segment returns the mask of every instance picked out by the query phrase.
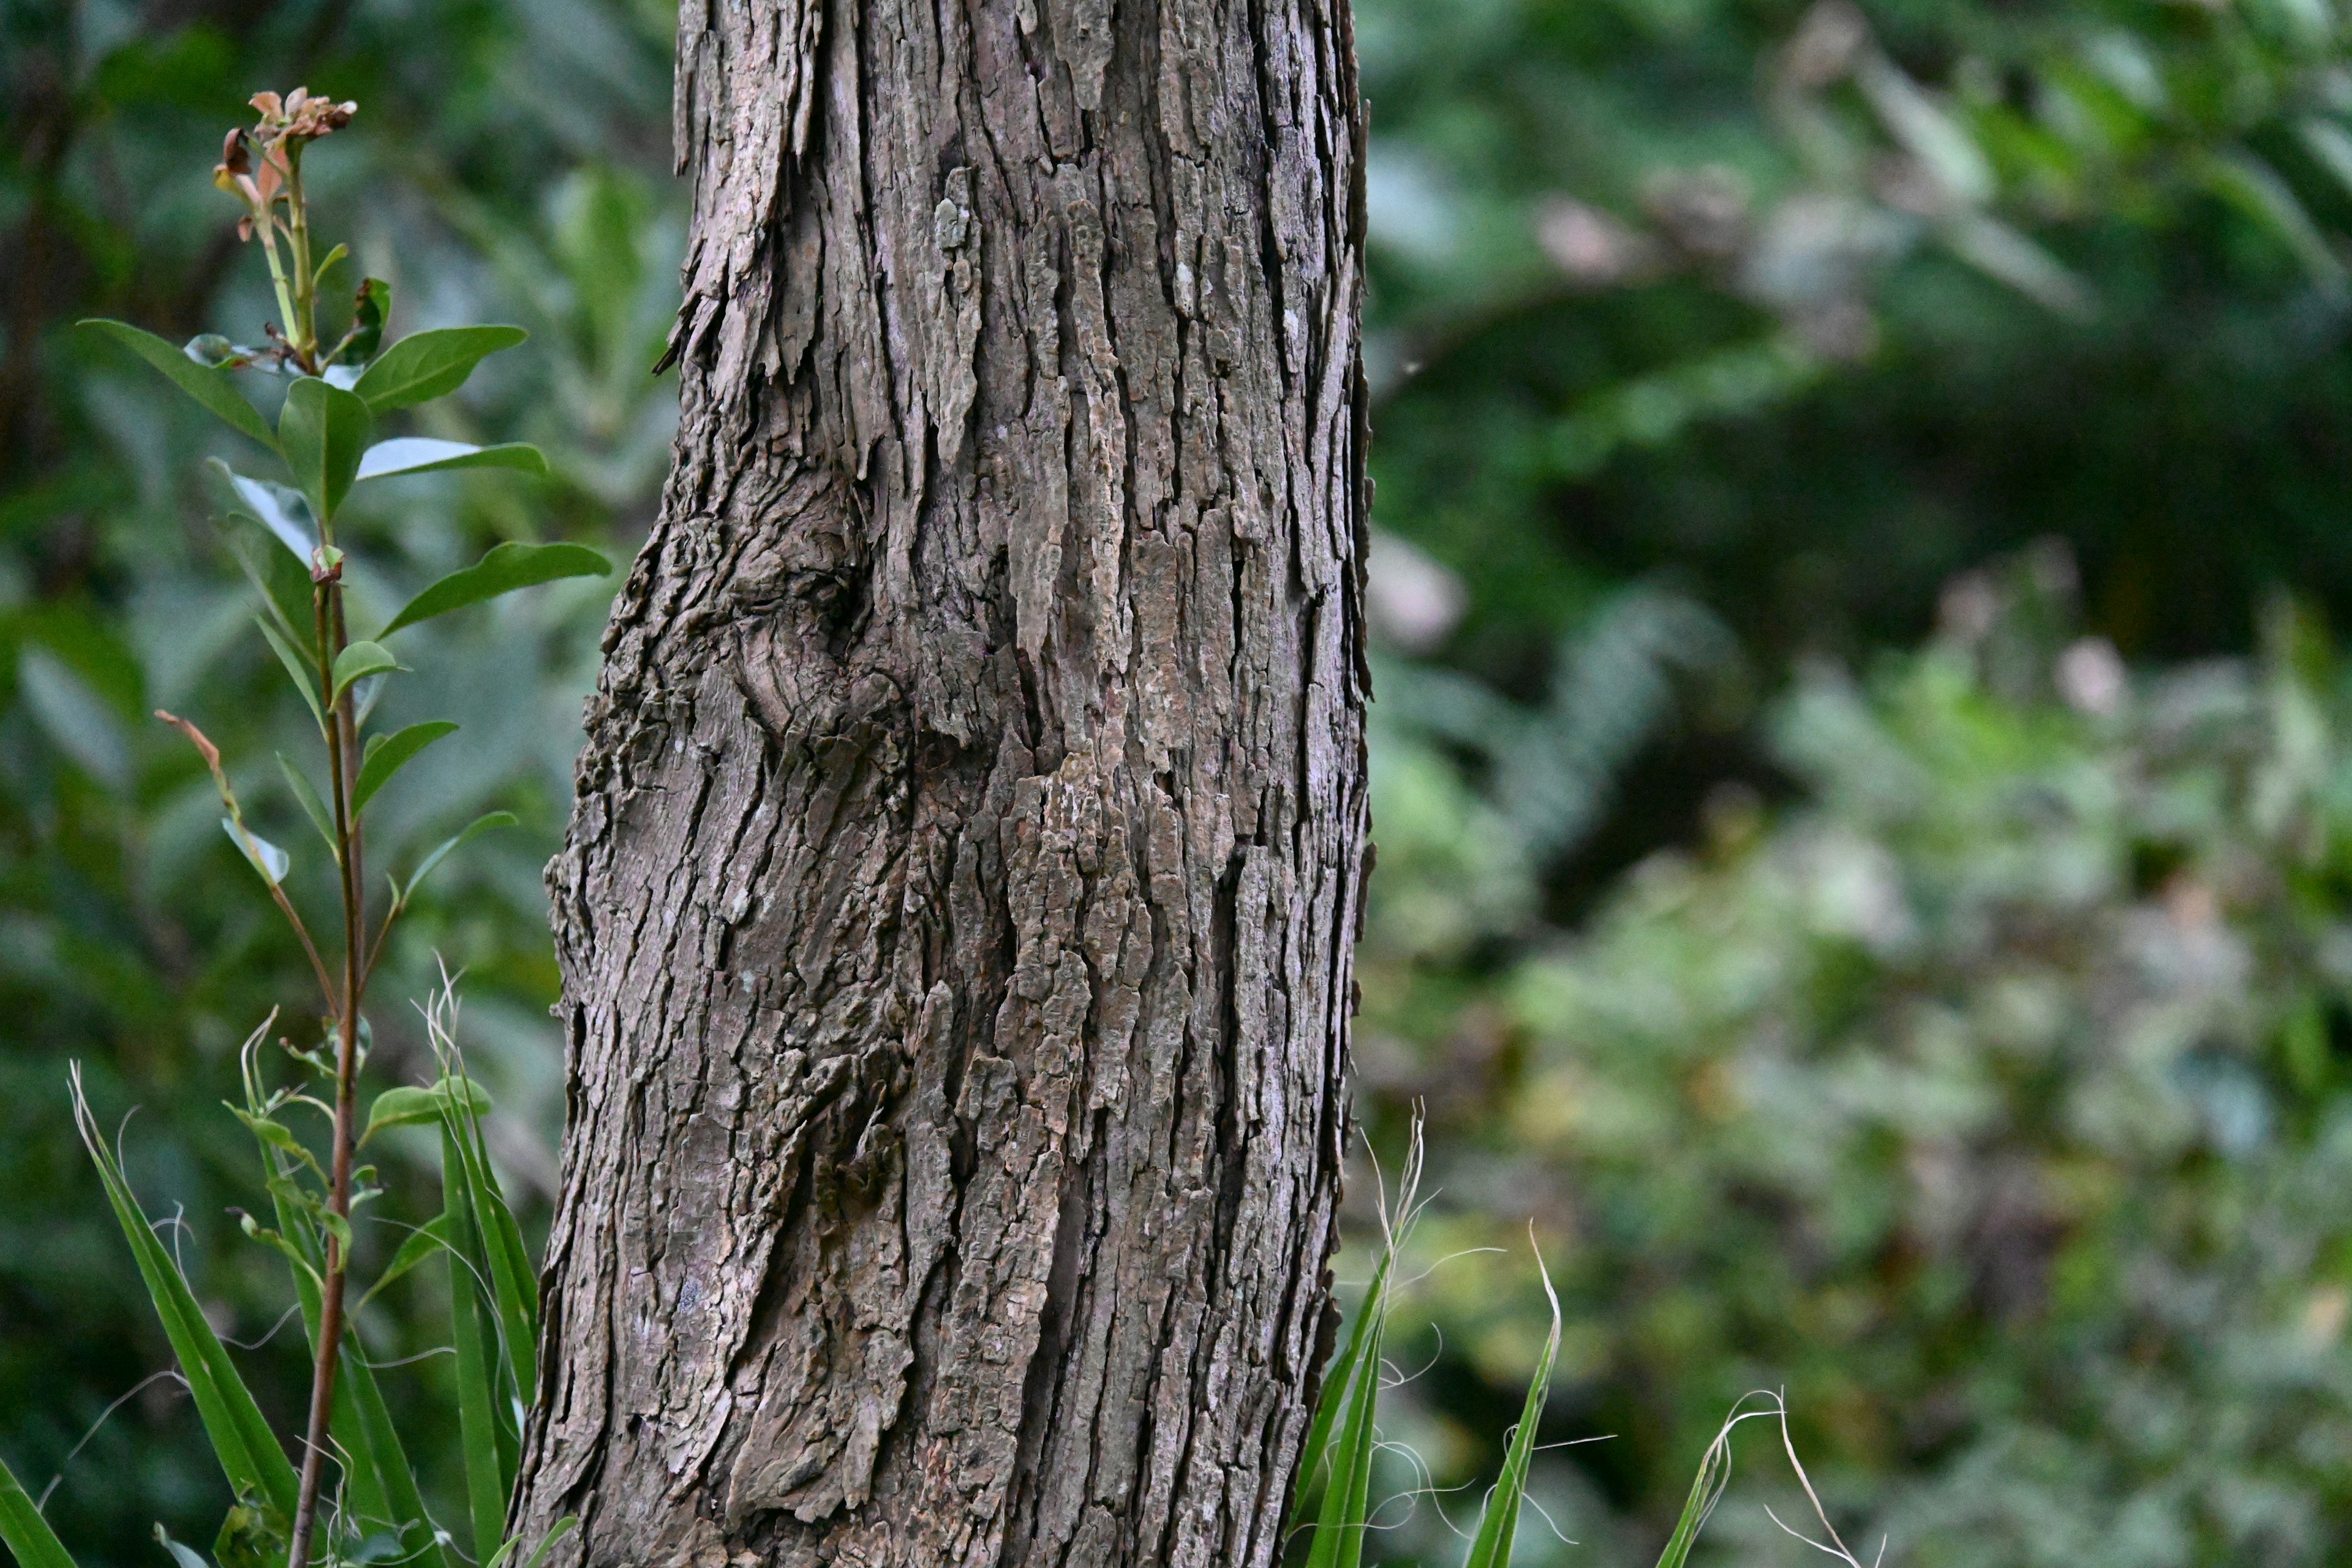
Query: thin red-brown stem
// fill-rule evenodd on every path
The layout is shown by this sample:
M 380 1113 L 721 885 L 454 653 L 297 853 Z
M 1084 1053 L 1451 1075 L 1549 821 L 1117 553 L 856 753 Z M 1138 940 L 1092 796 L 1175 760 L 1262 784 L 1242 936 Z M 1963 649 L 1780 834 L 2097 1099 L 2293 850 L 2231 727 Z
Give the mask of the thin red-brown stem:
M 346 641 L 341 574 L 330 568 L 321 573 L 314 597 L 321 689 L 331 696 L 327 740 L 344 921 L 343 979 L 337 1018 L 338 1047 L 329 1209 L 348 1226 L 356 1105 L 357 1039 L 363 991 L 364 887 L 361 879 L 362 831 L 351 810 L 359 755 L 355 706 L 350 692 L 333 695 L 332 668 Z M 348 1260 L 338 1236 L 331 1229 L 325 1239 L 325 1268 L 305 1447 L 288 1568 L 308 1568 L 330 1438 L 330 1426 L 343 1321 Z
M 312 967 L 325 1002 L 331 1009 L 335 1005 L 336 991 L 323 959 L 318 951 L 306 927 L 281 888 L 272 883 L 270 889 L 273 899 L 296 932 Z

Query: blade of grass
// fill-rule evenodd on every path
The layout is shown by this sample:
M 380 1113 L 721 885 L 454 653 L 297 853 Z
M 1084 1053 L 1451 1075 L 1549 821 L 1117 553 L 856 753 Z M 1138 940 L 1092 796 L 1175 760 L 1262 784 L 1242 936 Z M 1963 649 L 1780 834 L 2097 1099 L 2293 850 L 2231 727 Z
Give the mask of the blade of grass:
M 1302 1450 L 1299 1469 L 1299 1510 L 1302 1518 L 1309 1490 L 1321 1472 L 1333 1430 L 1346 1404 L 1354 1369 L 1361 1363 L 1376 1315 L 1375 1306 L 1384 1297 L 1394 1257 L 1393 1247 L 1386 1247 L 1347 1342 L 1325 1373 L 1322 1394 Z
M 1747 1419 L 1773 1415 L 1778 1410 L 1777 1401 L 1769 1408 L 1750 1411 L 1745 1407 L 1751 1395 L 1744 1395 L 1734 1406 L 1702 1458 L 1702 1462 L 1674 1531 L 1658 1560 L 1657 1568 L 1685 1568 L 1701 1531 L 1728 1484 L 1731 1468 L 1731 1442 L 1736 1427 Z
M 447 1148 L 455 1149 L 459 1163 L 459 1174 L 474 1233 L 486 1265 L 499 1326 L 500 1356 L 525 1407 L 535 1398 L 537 1311 L 536 1279 L 529 1265 L 517 1225 L 489 1168 L 478 1112 L 469 1105 L 446 1112 Z
M 415 1268 L 444 1250 L 446 1229 L 446 1216 L 436 1217 L 413 1231 L 403 1243 L 352 1311 L 354 1317 L 384 1289 Z
M 215 1451 L 233 1489 L 259 1493 L 290 1516 L 295 1505 L 298 1476 L 171 1257 L 153 1234 L 112 1152 L 100 1134 L 84 1095 L 78 1067 L 72 1072 L 73 1102 L 78 1125 L 184 1376 Z
M 451 1568 L 432 1530 L 432 1522 L 379 1384 L 358 1338 L 355 1312 L 347 1331 L 330 1429 L 350 1459 L 346 1473 L 352 1510 L 362 1520 L 391 1525 L 424 1568 Z M 276 1210 L 280 1231 L 315 1263 L 320 1256 L 316 1236 L 300 1213 L 278 1196 Z M 292 1269 L 309 1344 L 315 1350 L 321 1304 L 315 1277 Z
M 353 1410 L 355 1430 L 362 1432 L 388 1507 L 387 1521 L 395 1525 L 410 1560 L 427 1568 L 450 1568 L 372 1366 L 365 1360 L 354 1334 L 346 1346 L 343 1363 Z
M 21 1568 L 77 1568 L 74 1561 L 4 1461 L 0 1463 L 0 1543 L 5 1543 Z
M 1532 1380 L 1519 1422 L 1511 1437 L 1500 1477 L 1487 1500 L 1479 1528 L 1465 1559 L 1465 1568 L 1508 1568 L 1517 1523 L 1526 1500 L 1526 1489 L 1537 1434 L 1561 1338 L 1561 1315 L 1558 1299 L 1538 1251 L 1537 1260 L 1550 1309 L 1550 1329 Z
M 463 1173 L 464 1163 L 453 1128 L 443 1126 L 443 1174 L 448 1236 L 450 1296 L 457 1369 L 461 1445 L 476 1561 L 486 1561 L 501 1542 L 510 1478 L 501 1462 L 496 1417 L 497 1390 L 490 1357 L 487 1317 L 477 1271 L 482 1262 Z
M 362 1520 L 393 1526 L 404 1543 L 421 1531 L 412 1555 L 426 1568 L 448 1568 L 374 1373 L 358 1340 L 356 1311 L 351 1317 L 331 1421 L 331 1432 L 347 1458 L 346 1476 L 351 1510 Z M 247 1105 L 241 1118 L 254 1133 L 279 1233 L 297 1256 L 289 1260 L 308 1342 L 314 1356 L 322 1306 L 318 1285 L 322 1255 L 315 1227 L 294 1200 L 292 1164 L 263 1096 L 255 1054 L 269 1026 L 268 1022 L 247 1041 L 242 1054 Z
M 1345 1420 L 1318 1515 L 1307 1568 L 1360 1568 L 1369 1518 L 1370 1474 L 1377 1444 L 1375 1422 L 1387 1302 L 1382 1297 L 1368 1303 L 1366 1311 L 1373 1320 L 1358 1364 L 1351 1370 Z
M 540 1305 L 537 1278 L 517 1225 L 491 1166 L 483 1129 L 485 1097 L 475 1092 L 444 1099 L 441 1111 L 464 1162 L 465 1184 L 486 1260 L 499 1324 L 504 1366 L 523 1407 L 534 1401 Z M 427 1029 L 445 1083 L 472 1085 L 455 1032 L 457 999 L 453 983 L 445 975 L 442 989 L 425 1007 Z

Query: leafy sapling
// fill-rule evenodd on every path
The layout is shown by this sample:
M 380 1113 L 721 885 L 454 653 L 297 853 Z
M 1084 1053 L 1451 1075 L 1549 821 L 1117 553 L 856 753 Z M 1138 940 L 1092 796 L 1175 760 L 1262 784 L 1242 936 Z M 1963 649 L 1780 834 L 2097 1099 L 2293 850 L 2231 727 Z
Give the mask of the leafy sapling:
M 478 467 L 545 473 L 537 449 L 378 433 L 398 413 L 457 391 L 484 357 L 524 341 L 519 328 L 478 325 L 421 331 L 386 342 L 392 289 L 373 277 L 357 284 L 345 329 L 331 340 L 320 331 L 320 294 L 347 249 L 316 253 L 302 171 L 308 148 L 350 122 L 357 106 L 296 91 L 256 95 L 257 122 L 228 132 L 214 181 L 243 205 L 238 233 L 263 253 L 279 313 L 255 348 L 209 333 L 179 346 L 121 321 L 84 323 L 137 354 L 278 467 L 276 479 L 215 460 L 229 502 L 223 528 L 258 598 L 257 627 L 317 724 L 327 789 L 281 756 L 287 785 L 317 831 L 333 868 L 335 930 L 314 932 L 288 886 L 295 856 L 253 831 L 216 747 L 188 720 L 160 711 L 201 753 L 225 805 L 223 826 L 298 938 L 320 989 L 323 1016 L 318 1047 L 289 1047 L 330 1092 L 267 1089 L 257 1058 L 267 1022 L 247 1047 L 245 1121 L 260 1144 L 274 1224 L 246 1218 L 246 1230 L 289 1258 L 313 1351 L 312 1378 L 297 1465 L 269 1433 L 168 1256 L 157 1247 L 75 1087 L 85 1137 L 133 1247 L 238 1500 L 216 1552 L 302 1567 L 391 1556 L 447 1563 L 364 1359 L 352 1354 L 352 1213 L 374 1194 L 374 1171 L 355 1163 L 365 1138 L 356 1099 L 370 1035 L 363 1003 L 388 935 L 424 878 L 473 836 L 513 818 L 492 812 L 447 840 L 372 903 L 366 892 L 364 814 L 389 780 L 457 726 L 439 721 L 372 733 L 368 718 L 383 683 L 404 669 L 394 643 L 418 623 L 525 586 L 610 570 L 600 553 L 575 544 L 507 543 L 424 590 L 372 635 L 353 635 L 339 521 L 356 488 L 392 476 Z M 437 1249 L 450 1256 L 460 1352 L 468 1346 L 467 1475 L 478 1563 L 517 1554 L 501 1532 L 517 1409 L 529 1402 L 537 1316 L 535 1284 L 512 1219 L 489 1176 L 478 1123 L 486 1099 L 445 1050 L 442 1079 L 428 1089 L 393 1089 L 376 1100 L 365 1131 L 412 1120 L 442 1123 L 447 1213 L 395 1258 L 381 1286 Z M 56 1545 L 9 1481 L 0 1490 L 1 1540 L 34 1562 Z M 286 1121 L 303 1109 L 321 1114 L 329 1125 L 323 1161 Z M 248 395 L 240 376 L 281 392 L 273 419 Z M 167 1541 L 183 1563 L 196 1554 Z

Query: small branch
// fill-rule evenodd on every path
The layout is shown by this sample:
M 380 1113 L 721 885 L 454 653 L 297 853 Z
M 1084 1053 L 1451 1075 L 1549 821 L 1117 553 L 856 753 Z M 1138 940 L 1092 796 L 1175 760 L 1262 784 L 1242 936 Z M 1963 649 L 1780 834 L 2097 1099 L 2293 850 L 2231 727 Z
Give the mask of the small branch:
M 257 867 L 263 861 L 243 824 L 241 810 L 225 773 L 218 750 L 194 723 L 159 708 L 153 716 L 181 731 L 195 746 L 206 763 L 242 847 Z M 302 921 L 278 882 L 266 879 L 273 900 L 297 934 L 320 988 L 323 1008 L 332 1013 L 336 1005 L 336 991 L 325 963 Z

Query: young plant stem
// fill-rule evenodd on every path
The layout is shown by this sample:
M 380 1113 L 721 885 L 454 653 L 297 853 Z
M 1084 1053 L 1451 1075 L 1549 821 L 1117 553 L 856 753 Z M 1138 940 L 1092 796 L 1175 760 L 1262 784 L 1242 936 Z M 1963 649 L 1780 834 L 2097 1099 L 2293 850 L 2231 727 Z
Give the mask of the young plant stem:
M 315 279 L 312 269 L 307 212 L 301 184 L 301 144 L 289 141 L 287 150 L 289 214 L 288 222 L 293 274 L 294 315 L 288 324 L 297 362 L 303 373 L 317 374 L 315 310 Z
M 356 705 L 352 692 L 334 693 L 332 668 L 347 640 L 340 566 L 326 566 L 322 559 L 313 593 L 321 689 L 330 696 L 326 736 L 344 926 L 343 977 L 337 1008 L 337 1057 L 329 1210 L 343 1226 L 341 1234 L 331 1227 L 325 1238 L 323 1287 L 307 1430 L 287 1568 L 308 1568 L 325 1463 L 331 1442 L 330 1426 L 344 1315 L 348 1259 L 340 1234 L 348 1235 L 356 1106 L 357 1046 L 363 988 L 364 884 L 361 875 L 362 829 L 351 808 L 359 761 Z
M 256 230 L 260 238 L 280 312 L 291 331 L 298 313 L 278 250 L 276 237 L 277 222 L 266 206 L 257 216 Z

